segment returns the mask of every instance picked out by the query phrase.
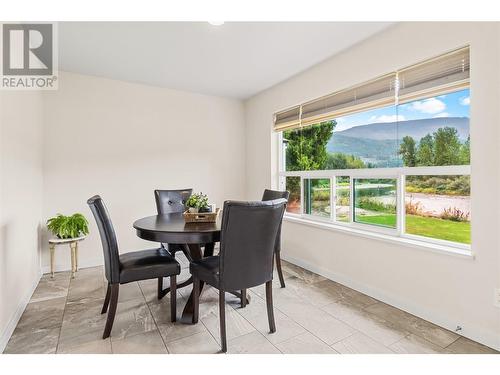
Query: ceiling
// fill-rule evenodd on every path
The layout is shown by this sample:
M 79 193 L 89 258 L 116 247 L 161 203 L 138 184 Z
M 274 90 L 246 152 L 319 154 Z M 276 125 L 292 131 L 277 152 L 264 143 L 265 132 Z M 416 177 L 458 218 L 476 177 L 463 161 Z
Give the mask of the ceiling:
M 59 69 L 67 71 L 206 94 L 243 99 L 250 97 L 308 68 L 388 27 L 392 23 L 372 22 L 345 22 L 315 23 L 305 22 L 285 23 L 281 22 L 263 23 L 226 23 L 220 26 L 214 26 L 206 22 L 61 22 L 59 26 Z

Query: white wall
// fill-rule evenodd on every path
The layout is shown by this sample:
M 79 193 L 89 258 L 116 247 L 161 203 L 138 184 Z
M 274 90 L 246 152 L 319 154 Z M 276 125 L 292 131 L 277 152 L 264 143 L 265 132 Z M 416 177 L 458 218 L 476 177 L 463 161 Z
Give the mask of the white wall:
M 42 213 L 42 100 L 40 92 L 11 92 L 1 91 L 0 96 L 0 353 L 2 352 L 40 278 L 39 231 Z
M 498 23 L 408 23 L 395 26 L 304 72 L 246 101 L 247 199 L 257 199 L 265 187 L 277 185 L 277 138 L 271 131 L 273 113 L 278 110 L 342 89 L 467 44 L 471 44 L 471 112 L 472 223 L 472 248 L 477 257 L 473 260 L 456 257 L 360 237 L 353 235 L 286 222 L 283 228 L 283 253 L 284 257 L 369 294 L 450 329 L 462 325 L 464 335 L 500 349 L 500 308 L 493 306 L 494 288 L 500 287 L 500 223 L 499 216 L 500 142 L 500 27 Z
M 81 244 L 79 262 L 82 267 L 102 264 L 102 249 L 95 221 L 86 203 L 87 198 L 100 193 L 108 206 L 122 252 L 153 247 L 158 244 L 139 240 L 132 225 L 135 220 L 156 213 L 153 190 L 193 187 L 195 191 L 206 193 L 212 201 L 220 205 L 227 199 L 243 199 L 245 191 L 244 107 L 241 101 L 213 97 L 94 77 L 61 72 L 58 91 L 44 93 L 45 114 L 43 216 L 44 220 L 57 213 L 70 214 L 80 211 L 87 216 L 91 224 L 89 238 Z M 61 247 L 56 249 L 56 269 L 69 269 L 70 257 L 68 249 Z M 49 262 L 47 246 L 44 240 L 43 251 L 44 271 L 48 271 Z

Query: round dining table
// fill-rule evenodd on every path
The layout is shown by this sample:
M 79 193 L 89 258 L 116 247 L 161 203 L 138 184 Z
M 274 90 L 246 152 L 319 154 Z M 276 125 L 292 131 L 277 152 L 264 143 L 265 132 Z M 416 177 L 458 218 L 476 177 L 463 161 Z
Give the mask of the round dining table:
M 174 244 L 181 245 L 184 254 L 189 262 L 195 261 L 213 255 L 215 243 L 220 241 L 221 227 L 221 214 L 216 221 L 211 223 L 205 222 L 186 223 L 182 213 L 171 213 L 167 214 L 149 216 L 135 221 L 132 226 L 136 229 L 137 236 L 145 240 L 168 244 Z M 194 309 L 193 298 L 193 293 L 192 291 L 182 313 L 181 322 L 186 323 L 193 323 L 193 313 Z M 182 288 L 192 284 L 192 276 L 178 284 L 176 288 Z M 163 296 L 170 292 L 170 288 L 166 288 L 159 293 Z M 236 291 L 231 293 L 241 298 L 241 294 Z M 200 294 L 203 289 L 203 283 L 200 284 Z

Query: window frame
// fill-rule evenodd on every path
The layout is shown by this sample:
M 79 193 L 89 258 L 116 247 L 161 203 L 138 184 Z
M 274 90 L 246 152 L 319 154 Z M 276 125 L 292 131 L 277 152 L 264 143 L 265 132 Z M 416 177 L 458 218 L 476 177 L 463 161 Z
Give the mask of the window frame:
M 405 182 L 406 176 L 425 175 L 445 176 L 450 175 L 471 175 L 471 165 L 411 167 L 375 168 L 296 171 L 286 171 L 283 144 L 283 132 L 279 132 L 277 137 L 278 145 L 278 185 L 280 189 L 286 190 L 286 177 L 300 177 L 300 191 L 301 209 L 300 214 L 285 212 L 285 218 L 293 218 L 311 222 L 326 223 L 330 226 L 341 228 L 351 228 L 361 232 L 386 235 L 396 238 L 400 238 L 447 248 L 457 249 L 472 253 L 471 244 L 466 244 L 405 233 Z M 354 179 L 369 179 L 372 178 L 396 179 L 396 228 L 394 229 L 354 221 L 355 210 L 354 205 Z M 308 178 L 315 178 L 330 179 L 330 202 L 331 210 L 329 218 L 310 215 L 304 213 L 304 181 Z M 350 197 L 349 203 L 350 207 L 349 222 L 343 222 L 336 220 L 336 193 L 337 177 L 349 177 L 350 185 L 349 191 Z

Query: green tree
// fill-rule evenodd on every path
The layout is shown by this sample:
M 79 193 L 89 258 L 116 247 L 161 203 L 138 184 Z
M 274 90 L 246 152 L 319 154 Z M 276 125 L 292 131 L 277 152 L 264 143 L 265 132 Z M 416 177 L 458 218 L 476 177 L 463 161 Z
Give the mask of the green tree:
M 402 142 L 400 145 L 399 153 L 402 157 L 404 166 L 411 167 L 417 166 L 416 165 L 417 160 L 416 155 L 416 143 L 414 139 L 410 136 L 406 136 L 402 138 Z
M 287 170 L 291 171 L 312 170 L 316 170 L 325 169 L 326 164 L 328 157 L 328 153 L 326 147 L 336 125 L 336 121 L 332 120 L 315 125 L 284 132 L 284 138 L 287 143 L 286 154 L 286 160 Z
M 354 169 L 365 168 L 367 167 L 363 160 L 357 156 L 340 153 L 329 153 L 327 159 L 325 169 L 331 170 L 332 169 Z
M 432 134 L 428 134 L 421 139 L 418 146 L 417 157 L 417 166 L 434 166 L 434 140 Z
M 337 122 L 333 120 L 310 126 L 299 129 L 290 130 L 283 133 L 284 142 L 286 142 L 286 169 L 289 171 L 297 171 L 308 170 L 325 169 L 328 156 L 326 146 L 332 135 Z M 290 191 L 290 201 L 300 200 L 300 178 L 287 178 L 287 190 Z
M 440 128 L 434 133 L 434 165 L 438 166 L 447 165 L 456 165 L 460 164 L 461 144 L 458 135 L 457 129 L 450 127 L 446 127 Z
M 470 136 L 468 136 L 467 140 L 462 144 L 460 152 L 460 164 L 465 165 L 469 165 L 470 163 Z

